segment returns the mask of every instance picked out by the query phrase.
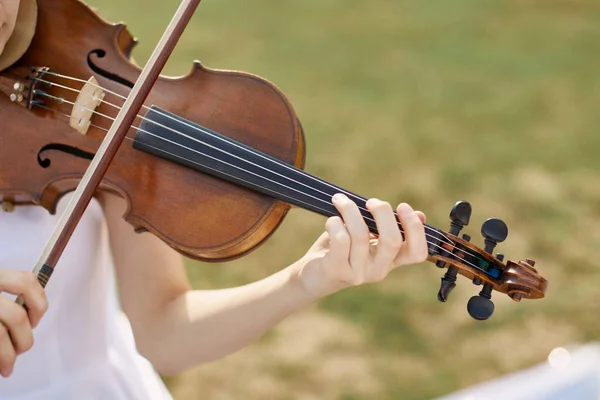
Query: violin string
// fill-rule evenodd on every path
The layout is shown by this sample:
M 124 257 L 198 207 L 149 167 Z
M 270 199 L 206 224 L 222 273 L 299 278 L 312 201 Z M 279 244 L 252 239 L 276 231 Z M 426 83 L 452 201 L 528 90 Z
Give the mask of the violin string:
M 145 118 L 138 114 L 137 116 L 141 119 L 162 127 L 182 136 L 184 136 L 199 143 L 213 148 L 226 154 L 285 178 L 297 184 L 300 184 L 323 194 L 330 195 L 318 189 L 271 170 L 260 165 L 230 153 L 224 150 L 189 136 L 172 128 L 163 125 L 155 121 Z M 222 138 L 213 134 L 209 131 L 197 127 L 178 120 L 167 114 L 162 113 L 156 109 L 152 111 L 197 130 L 210 136 L 223 140 Z M 262 157 L 269 161 L 294 171 L 298 171 L 302 175 L 310 179 L 317 180 L 312 176 L 299 169 L 295 169 L 284 163 L 279 161 L 275 161 L 266 157 L 259 153 L 251 153 Z M 33 79 L 78 93 L 81 91 L 79 90 L 53 82 L 38 78 Z M 45 73 L 52 75 L 85 83 L 89 82 L 82 79 L 67 76 L 49 71 Z M 341 188 L 336 187 L 325 181 L 318 181 L 337 190 L 342 191 L 351 196 L 363 201 L 363 199 Z M 70 102 L 65 99 L 56 97 L 40 91 L 39 93 L 59 101 L 74 105 L 74 103 Z M 92 85 L 121 98 L 125 97 L 114 92 L 97 85 L 90 82 Z M 114 121 L 114 118 L 93 110 L 85 109 L 89 111 Z M 453 243 L 442 231 L 437 232 L 445 239 L 447 244 L 453 245 Z M 105 100 L 100 100 L 105 103 L 119 110 L 118 106 Z M 478 255 L 470 251 L 464 252 L 463 252 L 481 260 Z M 246 151 L 251 152 L 248 149 L 235 143 L 228 142 Z M 434 231 L 434 229 L 426 225 L 423 228 Z M 368 212 L 368 210 L 358 205 L 359 209 Z M 164 138 L 155 135 L 151 135 L 162 139 Z M 144 108 L 151 109 L 145 105 Z M 180 144 L 173 142 L 177 145 L 181 145 Z M 310 197 L 314 197 L 304 193 Z
M 184 160 L 190 162 L 200 165 L 202 164 L 196 162 L 192 160 L 188 160 L 176 154 L 172 153 L 160 148 L 154 146 L 148 145 L 156 150 L 161 152 Z M 426 240 L 427 243 L 433 246 L 438 248 L 443 251 L 445 255 L 452 256 L 453 254 L 452 252 L 437 244 Z M 476 269 L 481 270 L 481 268 L 463 258 L 461 261 Z M 202 167 L 210 169 L 216 172 L 222 173 L 231 177 L 235 177 L 226 173 L 205 165 Z M 278 193 L 281 195 L 290 199 L 291 200 L 295 200 L 291 197 L 281 193 Z M 260 188 L 274 192 L 274 191 L 256 184 Z M 310 205 L 300 200 L 294 199 L 306 205 Z M 313 205 L 326 213 L 328 211 Z M 402 233 L 404 231 L 401 227 L 399 229 Z M 457 250 L 462 251 L 461 249 L 455 248 Z M 425 236 L 431 236 L 426 233 Z M 326 201 L 320 200 L 324 202 Z M 329 204 L 328 202 L 325 203 Z
M 238 166 L 204 153 L 195 149 L 183 145 L 177 142 L 162 137 L 156 134 L 135 126 L 132 126 L 132 128 L 162 140 L 183 148 L 187 150 L 212 159 L 226 165 L 248 173 L 263 179 L 287 189 L 295 191 L 321 202 L 328 204 L 331 204 L 322 198 L 316 197 L 292 187 L 285 185 L 280 182 L 275 181 L 264 176 L 259 175 L 251 171 L 245 170 Z M 44 92 L 40 92 L 36 94 L 60 101 L 74 106 L 74 103 L 68 100 L 51 95 Z M 189 159 L 177 155 L 178 158 L 209 168 L 208 166 L 200 164 Z M 114 118 L 101 114 L 99 114 L 113 121 Z M 375 222 L 373 218 L 365 217 L 368 221 Z M 72 119 L 71 117 L 66 114 L 56 111 L 60 114 L 67 116 Z M 134 141 L 134 139 L 126 135 L 127 139 Z M 155 148 L 169 154 L 174 155 L 161 149 Z M 427 233 L 426 233 L 427 236 L 435 237 Z M 259 185 L 263 190 L 265 188 Z M 320 208 L 320 210 L 325 211 L 324 209 Z M 107 129 L 100 128 L 105 131 Z M 277 194 L 283 195 L 281 192 Z M 401 227 L 399 229 L 404 232 Z M 306 205 L 308 203 L 302 202 Z M 150 146 L 148 146 L 154 148 L 156 147 Z M 233 175 L 227 175 L 231 177 Z
M 268 171 L 269 172 L 279 175 L 295 183 L 299 183 L 304 186 L 329 196 L 328 194 L 301 182 L 298 182 L 291 178 L 277 173 L 252 162 L 229 153 L 226 151 L 203 142 L 195 138 L 190 137 L 169 127 L 148 119 L 139 115 L 136 116 L 144 120 L 146 120 L 171 131 L 182 136 L 184 136 L 196 141 L 201 144 L 209 146 L 228 155 L 235 157 L 243 161 L 259 167 Z M 268 180 L 284 187 L 302 193 L 319 201 L 326 202 L 323 200 L 289 187 L 280 183 L 272 181 L 267 178 L 242 169 L 234 165 L 234 167 Z M 65 102 L 74 106 L 74 103 L 62 98 L 50 95 L 44 92 L 38 92 L 41 94 L 61 102 Z M 35 78 L 48 84 L 57 86 L 79 93 L 77 89 L 72 88 L 41 79 Z M 483 261 L 481 257 L 467 248 L 467 252 L 461 249 L 456 249 L 467 255 L 468 254 L 477 259 Z M 97 111 L 88 109 L 84 107 L 84 108 L 92 113 L 98 114 L 106 118 L 114 121 L 114 118 L 98 112 Z M 439 231 L 437 232 L 445 239 L 447 244 L 454 245 L 454 244 L 443 232 Z M 207 155 L 186 147 L 176 142 L 171 142 L 175 145 L 186 148 L 186 149 L 205 156 Z M 144 132 L 165 141 L 164 138 L 146 131 L 142 130 Z M 118 109 L 119 107 L 111 103 L 101 100 L 102 101 Z M 424 228 L 433 231 L 433 229 L 424 224 Z M 359 205 L 358 206 L 360 210 L 369 211 Z M 368 220 L 375 222 L 374 220 L 368 217 L 364 217 Z M 426 233 L 427 236 L 434 237 L 434 236 Z M 220 162 L 224 162 L 222 160 L 214 159 Z M 310 175 L 306 175 L 304 176 L 313 177 Z M 159 114 L 167 116 L 167 115 L 160 113 Z M 203 129 L 199 131 L 205 132 Z M 334 187 L 332 184 L 328 186 Z M 168 116 L 172 119 L 175 118 Z
M 200 165 L 201 164 L 178 155 L 164 150 L 154 146 L 147 145 L 163 153 L 168 154 L 180 159 Z M 71 115 L 59 111 L 36 103 L 37 106 L 63 116 L 69 119 L 74 119 Z M 427 243 L 441 250 L 445 254 L 452 255 L 453 253 L 445 248 L 433 242 L 427 241 Z M 158 136 L 144 130 L 144 129 L 134 126 L 131 127 L 135 129 L 154 136 L 180 146 L 186 147 Z M 207 166 L 203 165 L 203 167 L 219 172 L 231 177 L 235 177 L 234 176 Z M 479 268 L 467 260 L 463 259 L 462 261 L 475 268 Z M 107 131 L 108 129 L 96 125 L 92 125 L 101 130 Z M 269 189 L 257 184 L 261 189 L 269 190 L 276 193 L 276 191 Z M 322 207 L 314 206 L 323 212 L 327 213 L 327 210 L 320 208 Z M 464 250 L 455 247 L 455 250 L 461 252 L 465 253 Z M 301 200 L 295 199 L 305 205 L 309 205 L 309 204 Z M 194 152 L 202 153 L 190 148 L 185 148 Z M 281 195 L 289 198 L 293 200 L 291 197 L 284 194 L 278 193 Z M 128 136 L 125 137 L 129 140 L 134 141 L 134 139 Z M 320 201 L 329 204 L 329 203 L 324 200 L 316 198 Z M 434 237 L 426 233 L 425 235 L 427 236 Z M 405 231 L 400 227 L 399 229 L 403 232 Z M 481 260 L 478 256 L 474 258 Z M 286 186 L 279 183 L 282 186 L 286 187 Z M 239 169 L 239 167 L 235 166 L 234 167 Z M 225 162 L 227 164 L 233 166 L 232 165 Z
M 224 150 L 189 136 L 170 127 L 161 124 L 138 114 L 136 117 L 149 122 L 204 145 L 211 147 L 228 155 L 239 159 L 250 164 L 285 178 L 297 184 L 299 184 L 326 195 L 328 194 L 318 189 L 271 170 L 263 166 L 229 153 Z M 252 154 L 260 157 L 277 165 L 298 173 L 303 176 L 312 180 L 316 178 L 300 169 L 296 169 L 283 162 L 266 157 L 259 153 L 253 153 L 245 147 L 236 143 L 226 142 Z M 120 98 L 124 99 L 126 97 L 98 85 L 79 78 L 71 77 L 56 73 L 48 70 L 45 74 L 53 75 L 61 78 L 68 79 L 83 83 L 88 83 Z M 176 119 L 170 115 L 160 112 L 160 110 L 153 110 L 153 112 L 185 125 L 209 136 L 224 141 L 224 139 L 206 130 Z M 343 192 L 350 197 L 354 197 L 356 200 L 363 201 L 363 199 L 356 195 L 341 188 L 335 186 L 325 181 L 318 181 L 332 188 Z M 47 84 L 52 85 L 78 93 L 80 90 L 59 84 L 39 78 L 34 79 Z M 101 98 L 101 102 L 120 110 L 120 107 Z M 98 114 L 110 119 L 115 119 L 98 112 L 85 108 L 90 112 Z M 440 232 L 449 245 L 453 242 L 441 232 Z M 358 205 L 360 210 L 368 212 L 368 210 Z M 143 105 L 143 108 L 150 110 L 150 107 Z M 428 229 L 432 230 L 432 228 L 425 226 Z
M 230 177 L 235 177 L 227 173 L 199 163 L 181 156 L 151 145 L 147 145 L 162 153 L 170 155 L 188 162 L 191 162 L 217 172 L 222 173 Z M 59 111 L 39 104 L 36 104 L 35 106 L 54 112 L 69 119 L 74 119 L 71 115 Z M 453 252 L 433 242 L 426 240 L 428 244 L 438 248 L 442 252 L 443 255 L 452 256 Z M 275 191 L 257 184 L 254 184 L 262 189 L 273 192 L 288 198 L 291 200 L 295 200 L 305 205 L 309 206 L 311 205 L 298 199 L 294 199 L 289 196 Z M 481 268 L 465 259 L 460 260 L 476 269 L 480 269 Z M 151 135 L 158 136 L 146 131 L 141 128 L 134 126 L 131 127 L 135 129 Z M 312 205 L 325 213 L 328 213 L 328 211 L 320 207 Z M 95 125 L 93 125 L 97 128 L 104 131 L 108 131 L 108 129 Z M 126 139 L 134 142 L 134 139 L 126 135 Z M 465 252 L 461 249 L 455 247 L 455 250 Z M 316 199 L 322 202 L 329 203 L 321 199 Z M 197 152 L 193 149 L 187 149 L 191 151 Z M 400 231 L 404 232 L 401 226 Z M 235 167 L 240 169 L 234 165 L 228 164 Z M 426 233 L 426 236 L 432 236 Z M 168 139 L 160 138 L 164 140 Z M 172 142 L 172 143 L 176 144 L 178 143 Z M 279 184 L 285 187 L 287 186 Z M 200 154 L 204 153 L 199 152 Z M 480 258 L 476 257 L 480 260 Z
M 45 105 L 39 104 L 34 104 L 34 106 L 53 112 L 57 114 L 65 117 L 69 119 L 74 119 L 76 118 L 68 114 L 52 108 L 44 106 Z M 108 129 L 102 127 L 98 125 L 91 123 L 90 122 L 90 126 L 92 126 L 96 128 L 105 132 L 108 132 Z M 126 136 L 126 138 L 133 141 L 134 139 L 131 138 Z M 134 126 L 131 127 L 135 128 Z
M 265 170 L 283 177 L 297 184 L 298 183 L 311 189 L 327 195 L 330 195 L 318 189 L 300 182 L 298 182 L 291 178 L 254 163 L 250 161 L 237 156 L 217 147 L 212 146 L 197 139 L 189 136 L 183 133 L 179 132 L 172 128 L 163 125 L 154 121 L 138 115 L 135 117 L 137 117 L 155 124 L 171 131 L 179 135 L 181 135 L 198 142 L 199 143 L 213 148 L 226 154 L 237 158 L 245 162 L 249 163 Z M 46 81 L 40 78 L 35 78 L 48 84 L 57 86 L 79 93 L 79 90 L 55 83 L 56 82 Z M 479 255 L 467 248 L 467 252 L 461 249 L 456 249 L 465 254 L 471 255 L 473 257 L 481 261 L 484 261 Z M 446 244 L 455 245 L 442 231 L 437 231 L 443 238 L 446 242 Z M 213 137 L 216 137 L 212 133 L 188 124 L 184 124 L 198 130 Z M 115 119 L 103 114 L 86 108 L 86 110 L 90 111 L 91 113 L 95 113 L 109 119 L 114 120 Z M 180 123 L 180 121 L 170 116 L 171 115 L 164 114 L 159 111 L 153 110 L 161 115 L 163 115 Z M 101 99 L 99 100 L 119 110 L 119 107 L 107 101 Z M 364 201 L 364 200 L 340 188 L 336 188 L 360 200 Z M 93 85 L 117 96 L 123 97 L 109 90 L 104 89 L 97 85 L 93 84 Z M 433 231 L 434 229 L 424 224 L 424 228 L 427 230 Z M 306 175 L 303 171 L 299 170 L 294 171 L 301 171 L 302 175 L 315 179 L 310 175 Z M 362 210 L 367 212 L 369 211 L 357 204 L 358 208 Z M 165 140 L 161 137 L 147 132 L 145 132 L 160 139 Z M 324 201 L 324 200 L 315 198 L 306 193 L 302 193 L 308 196 L 316 199 L 320 201 Z M 331 187 L 335 187 L 323 180 L 323 183 Z M 64 99 L 55 97 L 54 98 L 59 101 L 65 101 Z M 76 80 L 83 82 L 88 82 L 75 78 L 71 79 Z M 375 221 L 372 218 L 364 217 L 373 222 Z M 173 144 L 183 147 L 178 143 L 173 142 Z M 433 237 L 435 236 L 426 233 L 427 236 Z M 279 165 L 287 166 L 287 164 L 280 163 Z M 72 102 L 68 102 L 69 104 L 74 105 Z M 237 146 L 244 149 L 248 151 L 248 150 L 240 146 Z M 271 159 L 263 157 L 264 158 L 271 161 Z M 63 74 L 59 76 L 65 77 Z M 220 162 L 224 161 L 216 159 Z M 250 171 L 241 170 L 252 173 Z M 266 177 L 262 177 L 263 178 L 269 180 Z M 297 190 L 292 188 L 292 190 L 299 191 Z M 150 107 L 144 107 L 148 109 Z M 289 187 L 282 185 L 287 188 Z M 257 154 L 261 156 L 261 154 Z M 276 165 L 279 163 L 275 163 Z M 260 177 L 262 176 L 256 175 Z M 232 144 L 236 145 L 235 143 Z M 401 226 L 400 224 L 397 225 Z
M 164 128 L 202 144 L 229 155 L 255 166 L 280 176 L 293 182 L 299 184 L 326 195 L 328 194 L 312 186 L 294 180 L 294 179 L 278 173 L 263 166 L 237 156 L 217 147 L 216 147 L 168 127 L 149 119 L 145 118 L 138 114 L 136 117 Z M 45 73 L 62 78 L 90 84 L 122 99 L 126 98 L 115 92 L 111 91 L 91 82 L 81 79 L 67 76 L 49 71 Z M 252 153 L 277 165 L 299 173 L 303 176 L 313 180 L 316 180 L 312 175 L 308 174 L 301 170 L 290 167 L 289 165 L 278 160 L 273 160 L 264 156 L 259 153 Z M 180 121 L 169 115 L 163 113 L 158 110 L 153 110 L 154 112 L 199 131 L 211 137 L 224 141 L 221 137 L 213 134 L 211 132 L 186 123 L 185 121 Z M 79 90 L 40 78 L 33 78 L 36 80 L 78 93 L 81 91 Z M 358 196 L 341 188 L 336 187 L 324 181 L 320 182 L 330 187 L 343 192 L 347 195 L 361 201 L 365 201 Z M 119 110 L 121 107 L 102 99 L 100 101 Z M 227 142 L 245 151 L 252 152 L 248 149 L 235 143 Z M 453 244 L 452 241 L 441 232 L 439 232 L 447 242 L 449 244 Z M 103 114 L 86 108 L 90 112 L 98 114 L 110 119 L 115 120 Z M 369 212 L 368 210 L 358 205 L 359 209 L 363 211 Z M 148 106 L 143 105 L 142 107 L 151 110 Z M 432 230 L 433 229 L 425 225 L 426 229 Z M 474 253 L 470 255 L 476 256 Z

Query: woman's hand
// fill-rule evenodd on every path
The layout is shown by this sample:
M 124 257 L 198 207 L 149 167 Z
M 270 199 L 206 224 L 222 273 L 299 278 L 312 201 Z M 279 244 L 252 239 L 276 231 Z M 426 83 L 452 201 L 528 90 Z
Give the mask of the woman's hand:
M 20 0 L 0 0 L 0 54 L 2 54 L 3 50 L 15 27 L 19 6 Z
M 403 265 L 424 262 L 428 255 L 426 238 L 424 230 L 425 215 L 421 212 L 413 210 L 408 204 L 402 203 L 397 208 L 398 218 L 404 231 L 405 239 L 404 241 L 390 204 L 376 199 L 370 199 L 366 204 L 368 210 L 373 216 L 379 232 L 378 239 L 371 235 L 356 204 L 343 194 L 336 194 L 332 200 L 342 217 L 332 217 L 327 220 L 324 232 L 300 261 L 297 275 L 306 293 L 313 298 L 318 298 L 332 294 L 347 287 L 373 282 L 382 281 L 392 269 Z
M 22 295 L 27 307 L 27 311 L 15 302 L 0 294 L 0 374 L 4 377 L 10 377 L 17 356 L 29 350 L 33 344 L 33 330 L 37 325 L 49 306 L 44 290 L 33 273 L 13 270 L 0 270 L 0 293 L 4 292 L 16 295 Z

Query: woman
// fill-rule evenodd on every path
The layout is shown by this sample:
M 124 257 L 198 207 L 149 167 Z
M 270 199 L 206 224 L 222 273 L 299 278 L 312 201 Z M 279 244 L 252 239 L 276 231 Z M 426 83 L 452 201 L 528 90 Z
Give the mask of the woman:
M 169 395 L 156 373 L 175 374 L 189 367 L 221 358 L 251 343 L 286 316 L 310 303 L 348 287 L 381 280 L 395 267 L 424 261 L 427 255 L 424 227 L 425 216 L 405 203 L 396 208 L 407 238 L 403 241 L 390 204 L 373 198 L 366 204 L 376 221 L 380 234 L 378 242 L 371 245 L 369 232 L 355 204 L 341 193 L 333 197 L 332 201 L 343 217 L 328 218 L 323 233 L 303 257 L 272 276 L 245 286 L 215 291 L 191 290 L 181 256 L 150 234 L 137 234 L 122 218 L 125 208 L 124 200 L 104 193 L 92 201 L 67 247 L 48 286 L 44 291 L 30 271 L 66 203 L 63 199 L 54 217 L 41 207 L 29 206 L 18 207 L 12 212 L 0 212 L 0 375 L 0 399 L 169 399 Z M 0 56 L 0 66 L 14 62 L 26 49 L 35 25 L 35 15 L 27 11 L 35 0 L 0 0 L 0 51 L 6 46 L 7 51 Z M 23 295 L 29 308 L 28 313 L 13 301 L 16 295 Z

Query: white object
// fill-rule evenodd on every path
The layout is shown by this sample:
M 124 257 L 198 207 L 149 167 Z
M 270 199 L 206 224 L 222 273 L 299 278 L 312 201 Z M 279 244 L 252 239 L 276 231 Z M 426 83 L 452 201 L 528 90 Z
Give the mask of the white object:
M 600 400 L 600 344 L 593 343 L 575 347 L 567 348 L 560 347 L 551 351 L 546 362 L 539 365 L 504 377 L 489 381 L 438 399 L 437 400 L 574 400 Z
M 101 206 L 96 200 L 92 200 L 63 254 L 46 288 L 50 306 L 34 333 L 34 347 L 18 357 L 12 376 L 7 379 L 0 377 L 0 400 L 33 400 L 62 399 L 159 400 L 172 399 L 165 386 L 148 361 L 137 352 L 129 323 L 119 307 L 105 221 Z M 33 206 L 16 207 L 13 213 L 0 212 L 0 269 L 32 270 L 40 254 L 67 202 L 68 194 L 59 204 L 56 215 L 52 216 L 44 208 Z M 13 301 L 17 297 L 2 293 Z

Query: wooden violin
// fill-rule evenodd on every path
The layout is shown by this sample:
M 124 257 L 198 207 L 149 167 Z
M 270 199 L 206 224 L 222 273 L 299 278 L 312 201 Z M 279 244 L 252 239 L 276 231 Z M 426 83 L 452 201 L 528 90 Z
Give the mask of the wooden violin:
M 38 0 L 38 15 L 35 35 L 25 55 L 0 74 L 0 114 L 2 142 L 0 149 L 0 197 L 6 210 L 24 203 L 35 203 L 55 214 L 57 203 L 65 193 L 80 190 L 69 212 L 82 214 L 95 190 L 113 191 L 127 200 L 128 208 L 124 217 L 137 232 L 148 231 L 188 258 L 210 262 L 230 260 L 248 254 L 268 239 L 281 223 L 292 205 L 327 216 L 339 215 L 330 200 L 335 193 L 344 193 L 357 203 L 372 233 L 377 234 L 375 222 L 365 205 L 367 199 L 304 171 L 305 147 L 303 128 L 289 100 L 274 84 L 249 73 L 208 69 L 196 61 L 189 75 L 177 78 L 158 76 L 168 55 L 187 22 L 199 0 L 181 10 L 169 35 L 164 36 L 163 49 L 142 71 L 129 57 L 136 42 L 123 24 L 109 24 L 80 0 Z M 469 220 L 471 208 L 467 202 L 458 202 L 452 210 L 450 232 L 425 225 L 430 262 L 447 269 L 437 298 L 446 302 L 459 273 L 482 287 L 481 293 L 469 301 L 468 311 L 475 319 L 486 319 L 493 313 L 492 290 L 504 293 L 517 301 L 544 297 L 548 282 L 536 272 L 533 260 L 503 262 L 503 255 L 492 255 L 495 245 L 507 238 L 507 225 L 495 218 L 483 223 L 484 250 L 472 244 L 467 235 L 457 236 Z M 62 250 L 60 246 L 47 251 L 34 271 L 44 287 Z M 63 217 L 72 228 L 61 236 L 63 249 L 76 223 Z M 102 164 L 104 170 L 89 172 Z

